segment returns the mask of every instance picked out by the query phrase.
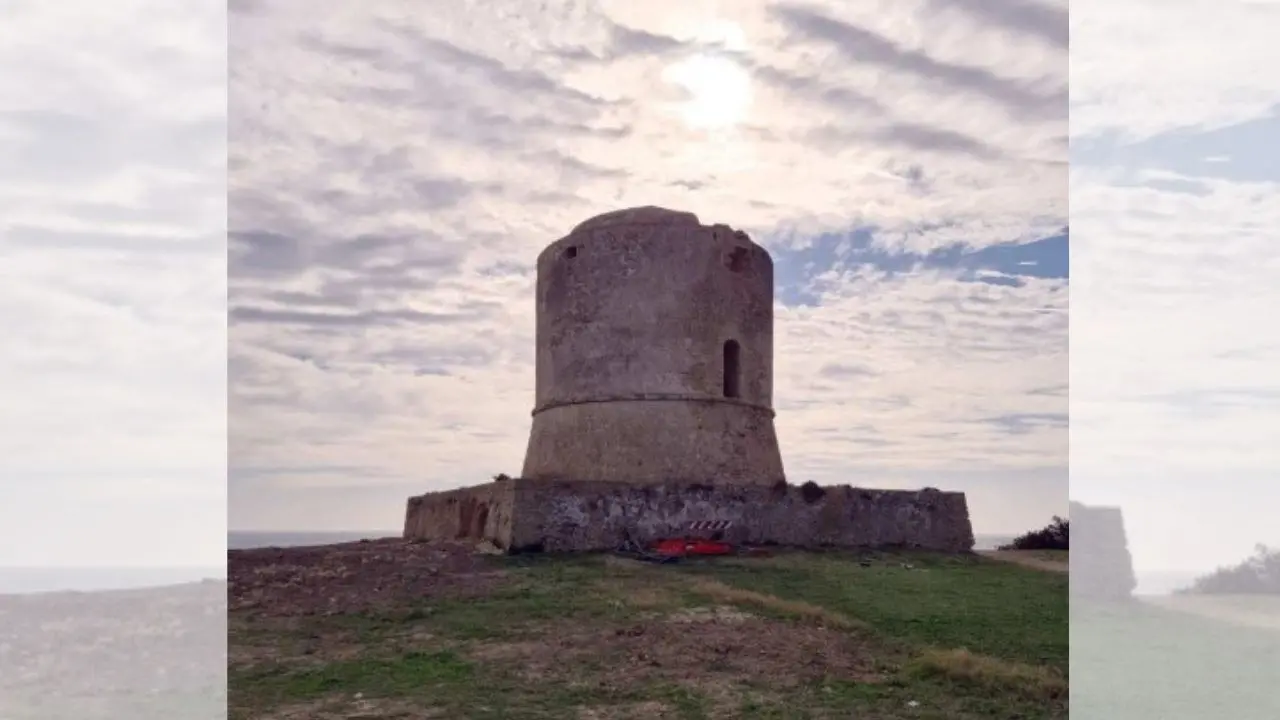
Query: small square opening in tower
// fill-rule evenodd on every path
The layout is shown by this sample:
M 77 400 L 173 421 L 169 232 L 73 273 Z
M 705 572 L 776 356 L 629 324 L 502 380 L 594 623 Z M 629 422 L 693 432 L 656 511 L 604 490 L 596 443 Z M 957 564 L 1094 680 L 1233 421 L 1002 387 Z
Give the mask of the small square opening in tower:
M 565 252 L 565 257 L 568 259 L 574 259 L 577 255 L 577 246 L 569 246 Z
M 724 343 L 723 350 L 723 393 L 725 398 L 740 398 L 740 344 L 735 340 L 729 340 Z

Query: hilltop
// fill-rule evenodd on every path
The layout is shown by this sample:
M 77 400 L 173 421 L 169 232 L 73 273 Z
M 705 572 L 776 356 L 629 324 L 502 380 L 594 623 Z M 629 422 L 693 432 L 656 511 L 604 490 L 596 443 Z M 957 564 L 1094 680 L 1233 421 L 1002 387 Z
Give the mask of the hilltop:
M 969 554 L 777 552 L 769 557 L 728 557 L 657 566 L 609 555 L 492 557 L 470 546 L 385 540 L 323 547 L 232 551 L 229 556 L 229 715 L 236 720 L 302 718 L 848 718 L 1065 718 L 1067 714 L 1067 576 Z

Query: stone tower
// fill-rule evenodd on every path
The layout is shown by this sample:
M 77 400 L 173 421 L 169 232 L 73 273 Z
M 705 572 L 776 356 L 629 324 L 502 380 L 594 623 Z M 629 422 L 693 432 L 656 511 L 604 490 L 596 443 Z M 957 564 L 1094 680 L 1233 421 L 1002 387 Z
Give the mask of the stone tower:
M 585 221 L 543 251 L 537 260 L 536 321 L 536 401 L 522 477 L 638 483 L 772 484 L 784 478 L 772 407 L 773 345 L 773 264 L 766 250 L 726 225 L 703 226 L 694 214 L 646 206 L 608 213 Z

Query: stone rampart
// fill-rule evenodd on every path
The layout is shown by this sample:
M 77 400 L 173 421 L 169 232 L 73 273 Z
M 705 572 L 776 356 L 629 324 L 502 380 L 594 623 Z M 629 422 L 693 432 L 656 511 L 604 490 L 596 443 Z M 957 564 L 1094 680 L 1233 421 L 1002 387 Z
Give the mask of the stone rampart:
M 504 548 L 511 543 L 514 515 L 514 485 L 509 480 L 410 497 L 407 503 L 403 537 L 436 540 L 489 540 Z
M 511 479 L 485 485 L 410 498 L 405 525 L 406 538 L 488 540 L 507 550 L 564 552 L 612 550 L 629 536 L 638 542 L 686 534 L 694 521 L 728 521 L 724 539 L 732 543 L 810 548 L 912 548 L 948 552 L 968 552 L 974 543 L 965 494 L 928 489 L 915 491 L 865 489 L 848 486 L 717 486 L 687 483 L 638 485 L 599 481 L 562 481 Z

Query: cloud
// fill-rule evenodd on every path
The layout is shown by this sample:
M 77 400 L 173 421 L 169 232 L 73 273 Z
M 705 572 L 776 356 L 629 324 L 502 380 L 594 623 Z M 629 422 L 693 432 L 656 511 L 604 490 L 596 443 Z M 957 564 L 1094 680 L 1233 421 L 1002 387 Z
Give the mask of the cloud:
M 226 457 L 225 310 L 225 161 L 226 157 L 225 28 L 221 3 L 128 2 L 107 7 L 91 3 L 7 3 L 0 31 L 0 64 L 21 70 L 0 76 L 0 314 L 4 316 L 5 340 L 0 345 L 0 373 L 6 380 L 0 427 L 0 565 L 49 563 L 65 565 L 220 565 L 223 556 Z
M 1272 39 L 1277 5 L 1235 1 L 1210 5 L 1193 2 L 1160 3 L 1149 0 L 1128 0 L 1119 4 L 1101 0 L 1076 0 L 1071 3 L 1071 120 L 1073 141 L 1087 139 L 1107 131 L 1121 135 L 1125 141 L 1139 141 L 1160 134 L 1184 130 L 1198 132 L 1254 120 L 1276 104 L 1275 81 L 1271 74 L 1255 72 L 1259 68 L 1275 66 L 1280 59 L 1280 49 Z
M 944 13 L 953 12 L 968 16 L 975 22 L 1005 28 L 1014 33 L 1037 39 L 1060 50 L 1067 50 L 1069 43 L 1069 14 L 1066 2 L 1048 3 L 1031 0 L 1007 0 L 997 5 L 981 0 L 931 0 L 926 4 L 932 11 Z
M 784 25 L 803 38 L 823 44 L 850 63 L 876 66 L 888 72 L 913 76 L 928 84 L 954 92 L 974 93 L 1003 105 L 1017 116 L 1038 116 L 1056 120 L 1061 118 L 1066 102 L 1065 82 L 1047 92 L 1038 91 L 1026 80 L 1004 77 L 990 69 L 957 61 L 940 60 L 926 51 L 911 47 L 851 22 L 845 22 L 820 9 L 787 3 L 776 6 L 774 12 Z M 998 12 L 985 11 L 982 19 L 989 22 L 993 16 L 1005 17 L 1006 8 Z M 1014 4 L 1012 8 L 1015 17 L 1026 16 L 1026 7 Z M 1066 13 L 1059 13 L 1056 18 L 1065 25 Z
M 602 9 L 571 4 L 450 6 L 424 16 L 407 3 L 383 0 L 321 15 L 291 0 L 262 0 L 231 18 L 230 244 L 230 510 L 233 527 L 396 527 L 405 494 L 481 482 L 496 472 L 517 472 L 527 439 L 533 380 L 533 259 L 541 248 L 590 215 L 630 205 L 655 204 L 697 212 L 703 221 L 732 223 L 771 248 L 778 272 L 775 396 L 785 459 L 792 479 L 912 487 L 928 484 L 972 489 L 979 529 L 1017 531 L 1065 508 L 1066 430 L 1034 419 L 1065 413 L 1066 396 L 1043 391 L 1066 383 L 1066 57 L 1024 7 L 1019 18 L 990 18 L 968 7 L 963 24 L 922 4 L 818 5 L 635 3 Z M 1024 500 L 1011 509 L 998 500 L 1001 486 Z
M 1072 268 L 1070 405 L 1072 494 L 1080 501 L 1123 505 L 1137 568 L 1198 570 L 1240 561 L 1257 542 L 1276 542 L 1274 479 L 1280 456 L 1267 428 L 1275 426 L 1280 391 L 1275 374 L 1280 338 L 1269 319 L 1280 300 L 1280 254 L 1274 241 L 1280 216 L 1280 174 L 1274 161 L 1280 79 L 1253 69 L 1274 65 L 1277 51 L 1268 29 L 1280 21 L 1279 7 L 1240 3 L 1209 4 L 1132 2 L 1072 4 L 1071 264 Z

